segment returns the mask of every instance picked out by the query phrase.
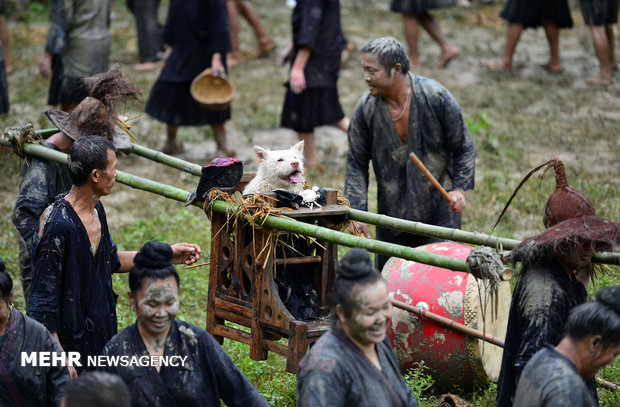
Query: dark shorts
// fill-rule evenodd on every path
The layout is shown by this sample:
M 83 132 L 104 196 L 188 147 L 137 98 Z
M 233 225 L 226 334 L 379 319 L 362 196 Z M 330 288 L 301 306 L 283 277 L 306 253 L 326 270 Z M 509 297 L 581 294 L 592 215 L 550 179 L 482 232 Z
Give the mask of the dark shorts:
M 345 116 L 339 101 L 337 88 L 327 88 L 307 89 L 299 94 L 292 93 L 287 83 L 287 88 L 281 118 L 281 126 L 285 128 L 289 128 L 301 133 L 308 133 L 313 132 L 314 128 L 325 125 L 330 125 L 344 118 Z
M 522 24 L 524 28 L 535 28 L 541 26 L 543 20 L 552 22 L 560 28 L 570 28 L 574 25 L 567 0 L 508 0 L 500 15 L 504 19 L 513 24 Z
M 585 24 L 597 26 L 617 24 L 618 18 L 619 0 L 581 0 L 581 10 Z

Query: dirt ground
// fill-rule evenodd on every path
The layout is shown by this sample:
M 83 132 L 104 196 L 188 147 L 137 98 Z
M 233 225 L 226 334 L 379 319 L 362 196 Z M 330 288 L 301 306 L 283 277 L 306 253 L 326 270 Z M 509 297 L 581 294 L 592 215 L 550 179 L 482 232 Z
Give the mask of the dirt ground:
M 472 7 L 442 10 L 435 13 L 445 33 L 462 53 L 443 70 L 435 69 L 440 50 L 425 32 L 421 34 L 422 70 L 414 73 L 437 79 L 451 91 L 461 106 L 476 144 L 476 189 L 468 194 L 468 206 L 463 219 L 463 229 L 488 233 L 507 199 L 521 179 L 529 170 L 556 154 L 566 163 L 569 184 L 586 192 L 600 216 L 618 221 L 620 217 L 618 178 L 620 171 L 620 73 L 614 72 L 615 84 L 607 87 L 589 87 L 583 79 L 599 72 L 588 28 L 583 25 L 577 4 L 571 2 L 576 27 L 561 32 L 561 54 L 564 71 L 558 74 L 549 73 L 540 67 L 548 58 L 548 47 L 542 29 L 525 31 L 517 48 L 513 74 L 490 73 L 480 63 L 499 58 L 504 47 L 505 23 L 498 16 L 502 4 L 482 7 L 475 0 Z M 276 66 L 276 55 L 290 42 L 290 11 L 283 0 L 262 0 L 253 2 L 278 47 L 277 51 L 265 58 L 250 60 L 230 69 L 229 75 L 235 87 L 232 119 L 227 125 L 229 142 L 243 161 L 246 172 L 256 169 L 251 146 L 258 145 L 273 149 L 285 148 L 297 142 L 296 133 L 278 127 L 287 69 Z M 9 77 L 11 112 L 0 118 L 1 128 L 31 122 L 38 128 L 52 127 L 45 116 L 48 81 L 39 76 L 37 65 L 47 30 L 46 16 L 42 15 L 24 23 L 9 19 L 14 71 Z M 347 38 L 355 42 L 357 48 L 341 70 L 339 92 L 344 110 L 350 117 L 359 98 L 368 91 L 362 77 L 359 49 L 372 38 L 390 35 L 404 42 L 400 15 L 389 12 L 389 0 L 341 0 L 343 29 Z M 143 226 L 180 211 L 179 204 L 119 184 L 104 200 L 112 235 L 138 224 Z M 541 183 L 532 181 L 516 199 L 497 232 L 504 237 L 523 238 L 543 229 L 541 219 L 544 202 L 553 187 L 553 180 L 547 179 Z M 0 148 L 0 255 L 6 259 L 9 270 L 17 274 L 17 237 L 10 218 L 18 187 L 19 160 L 7 149 Z M 147 98 L 159 72 L 139 73 L 132 66 L 138 61 L 134 21 L 120 0 L 114 5 L 112 61 L 120 63 Z M 324 127 L 316 129 L 321 169 L 309 172 L 309 183 L 325 187 L 344 188 L 344 167 L 347 148 L 346 134 L 334 128 Z M 135 156 L 119 159 L 120 170 L 190 190 L 195 189 L 197 178 Z M 216 149 L 209 128 L 182 128 L 179 133 L 187 152 L 179 157 L 200 164 L 206 164 Z M 135 122 L 134 132 L 139 143 L 152 148 L 160 146 L 165 138 L 165 125 L 143 114 Z M 241 36 L 242 49 L 251 50 L 255 44 L 251 29 L 243 22 Z M 133 105 L 123 112 L 130 119 L 140 114 L 143 105 Z M 163 1 L 159 20 L 164 21 L 168 1 Z

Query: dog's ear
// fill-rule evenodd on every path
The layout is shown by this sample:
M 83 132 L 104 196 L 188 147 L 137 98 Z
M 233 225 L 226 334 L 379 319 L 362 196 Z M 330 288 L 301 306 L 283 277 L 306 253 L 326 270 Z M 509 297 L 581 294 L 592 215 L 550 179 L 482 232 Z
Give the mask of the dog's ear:
M 258 163 L 260 163 L 267 157 L 269 153 L 268 150 L 266 150 L 259 146 L 254 146 L 254 150 L 256 157 Z
M 291 147 L 293 150 L 301 156 L 303 157 L 304 147 L 304 142 L 303 140 L 299 142 Z

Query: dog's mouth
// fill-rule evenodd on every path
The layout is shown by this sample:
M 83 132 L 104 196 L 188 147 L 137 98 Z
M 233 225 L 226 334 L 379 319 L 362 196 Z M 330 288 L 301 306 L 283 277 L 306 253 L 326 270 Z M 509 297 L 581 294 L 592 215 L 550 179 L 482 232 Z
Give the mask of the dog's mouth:
M 300 171 L 297 170 L 286 176 L 281 176 L 280 179 L 288 183 L 293 184 L 300 182 L 302 174 Z

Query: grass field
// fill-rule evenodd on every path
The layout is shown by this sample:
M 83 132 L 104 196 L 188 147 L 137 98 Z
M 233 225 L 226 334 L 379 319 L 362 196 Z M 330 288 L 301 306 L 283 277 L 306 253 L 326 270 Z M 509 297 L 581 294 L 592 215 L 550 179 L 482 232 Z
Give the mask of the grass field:
M 446 33 L 461 50 L 461 55 L 444 70 L 433 69 L 440 51 L 425 33 L 420 37 L 424 67 L 420 73 L 443 82 L 459 101 L 477 147 L 476 189 L 468 194 L 468 206 L 463 219 L 463 229 L 488 233 L 513 189 L 530 169 L 557 153 L 564 160 L 570 185 L 587 193 L 599 215 L 616 221 L 620 219 L 618 177 L 620 171 L 619 110 L 620 85 L 590 89 L 583 78 L 594 75 L 598 69 L 588 29 L 580 24 L 579 8 L 573 8 L 576 27 L 562 32 L 561 49 L 565 72 L 553 75 L 537 67 L 548 55 L 543 31 L 526 31 L 515 54 L 515 74 L 490 74 L 479 66 L 481 61 L 498 57 L 503 49 L 504 26 L 498 15 L 501 5 L 479 8 L 442 10 L 436 13 Z M 104 198 L 112 235 L 121 249 L 137 249 L 151 238 L 168 242 L 191 241 L 202 245 L 204 259 L 209 259 L 210 229 L 207 217 L 197 208 L 184 208 L 182 204 L 117 184 L 112 194 Z M 275 66 L 275 54 L 267 58 L 248 61 L 229 71 L 236 90 L 232 120 L 227 125 L 230 140 L 244 159 L 251 157 L 250 146 L 257 143 L 270 147 L 281 141 L 282 131 L 277 129 L 287 71 Z M 37 61 L 42 51 L 47 30 L 47 6 L 34 3 L 17 19 L 9 15 L 14 72 L 9 78 L 11 113 L 0 118 L 1 127 L 33 122 L 36 128 L 51 127 L 45 116 L 48 81 L 38 75 Z M 271 354 L 267 362 L 250 361 L 247 346 L 226 341 L 224 348 L 272 406 L 292 406 L 295 402 L 295 376 L 284 372 L 284 359 Z M 390 34 L 403 41 L 400 17 L 388 11 L 389 0 L 341 1 L 344 33 L 360 47 L 373 38 Z M 520 192 L 496 232 L 502 237 L 523 238 L 541 231 L 544 202 L 554 187 L 552 176 L 530 181 Z M 18 189 L 20 161 L 9 149 L 0 149 L 0 252 L 16 282 L 18 278 L 17 237 L 10 216 Z M 139 73 L 132 68 L 138 60 L 134 21 L 121 0 L 114 3 L 112 62 L 120 62 L 146 98 L 158 72 Z M 180 319 L 204 327 L 209 267 L 186 270 L 179 268 L 182 278 Z M 345 135 L 319 128 L 319 155 L 326 169 L 310 173 L 311 184 L 340 188 L 344 186 L 344 155 L 337 147 Z M 137 157 L 120 157 L 119 169 L 193 191 L 196 178 Z M 283 0 L 253 1 L 280 50 L 290 40 L 290 11 Z M 344 111 L 350 116 L 358 99 L 366 92 L 357 51 L 342 69 L 339 90 Z M 142 116 L 134 130 L 140 144 L 155 148 L 164 141 L 165 125 Z M 210 130 L 203 128 L 182 128 L 179 133 L 187 148 L 202 153 L 213 145 Z M 114 283 L 118 297 L 119 330 L 132 323 L 135 317 L 128 305 L 126 276 L 115 276 Z M 424 390 L 433 379 L 421 370 L 409 375 L 408 380 L 426 407 L 434 404 L 439 396 Z M 458 395 L 477 406 L 494 406 L 495 386 L 491 385 Z M 617 267 L 591 284 L 587 292 L 591 295 L 604 286 L 620 283 Z M 620 384 L 620 361 L 600 372 L 603 379 Z M 620 392 L 599 391 L 602 406 L 620 406 Z M 249 26 L 242 25 L 241 42 L 244 50 L 255 47 Z M 135 104 L 124 111 L 127 117 L 137 116 L 143 107 Z M 16 306 L 25 309 L 20 287 L 16 283 Z M 167 2 L 163 1 L 160 18 L 164 22 Z M 371 203 L 377 193 L 370 189 Z M 285 140 L 294 140 L 288 132 Z

